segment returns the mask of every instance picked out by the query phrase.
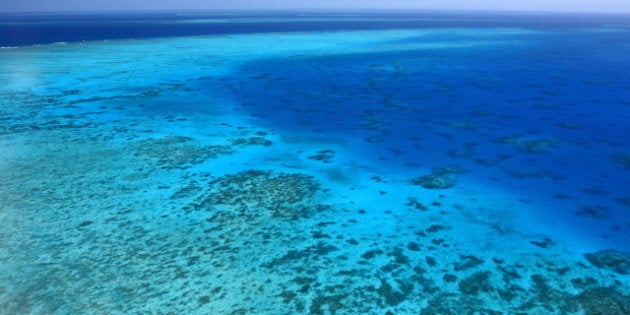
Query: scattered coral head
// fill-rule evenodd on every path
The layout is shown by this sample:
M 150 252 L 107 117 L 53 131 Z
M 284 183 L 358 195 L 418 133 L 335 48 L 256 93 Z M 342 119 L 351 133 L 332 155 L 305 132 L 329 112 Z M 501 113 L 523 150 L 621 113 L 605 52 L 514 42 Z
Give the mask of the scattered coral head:
M 612 271 L 624 275 L 630 274 L 630 253 L 621 252 L 613 250 L 603 250 L 593 253 L 588 253 L 583 256 L 590 262 L 590 263 L 599 268 L 611 270 Z
M 317 205 L 315 196 L 319 189 L 319 183 L 311 176 L 303 174 L 256 170 L 250 170 L 222 176 L 210 182 L 210 191 L 199 200 L 201 205 L 209 206 L 216 205 L 229 205 L 241 211 L 250 213 L 262 210 L 269 211 L 274 217 L 299 218 L 308 216 L 318 209 L 323 209 L 322 205 Z
M 136 150 L 135 156 L 157 162 L 162 168 L 171 169 L 178 168 L 183 169 L 195 164 L 199 164 L 209 159 L 215 158 L 222 155 L 232 154 L 234 152 L 230 145 L 203 145 L 198 143 L 192 138 L 181 136 L 169 136 L 163 138 L 140 141 Z
M 427 175 L 421 176 L 411 179 L 410 183 L 414 185 L 418 185 L 423 187 L 427 189 L 447 189 L 451 188 L 455 186 L 455 181 L 451 179 L 445 174 L 431 174 Z

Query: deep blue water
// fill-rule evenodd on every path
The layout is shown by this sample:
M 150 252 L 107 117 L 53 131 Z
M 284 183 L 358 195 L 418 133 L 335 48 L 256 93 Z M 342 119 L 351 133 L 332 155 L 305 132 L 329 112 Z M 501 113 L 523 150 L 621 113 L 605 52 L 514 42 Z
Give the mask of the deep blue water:
M 621 15 L 430 12 L 360 12 L 186 13 L 0 15 L 0 217 L 0 314 L 120 314 L 141 313 L 232 314 L 630 314 L 630 17 Z
M 400 52 L 338 54 L 324 57 L 301 57 L 244 64 L 239 75 L 217 78 L 221 83 L 211 79 L 201 79 L 201 88 L 223 87 L 226 80 L 230 95 L 237 95 L 246 113 L 259 118 L 270 128 L 290 133 L 362 138 L 369 145 L 360 158 L 377 161 L 394 169 L 413 174 L 419 167 L 457 165 L 477 173 L 476 180 L 491 183 L 522 194 L 524 199 L 545 204 L 562 220 L 572 217 L 584 207 L 605 208 L 610 220 L 609 232 L 600 231 L 598 220 L 574 222 L 571 228 L 578 234 L 601 233 L 618 240 L 620 248 L 630 250 L 629 215 L 626 200 L 630 186 L 627 167 L 620 164 L 618 158 L 627 153 L 630 115 L 630 64 L 625 56 L 630 55 L 630 45 L 626 44 L 627 31 L 591 34 L 558 30 L 546 34 L 504 35 L 487 34 L 474 38 L 479 41 L 498 41 L 521 40 L 532 44 L 504 49 L 488 47 L 447 50 L 429 48 Z M 438 34 L 407 39 L 401 43 L 434 42 L 456 44 L 467 41 L 469 34 Z M 528 143 L 549 142 L 540 148 L 527 148 Z M 555 202 L 558 198 L 572 201 L 559 204 Z
M 629 16 L 610 14 L 546 14 L 463 12 L 459 13 L 445 12 L 349 12 L 258 12 L 238 12 L 122 13 L 104 13 L 49 14 L 43 13 L 21 14 L 0 13 L 0 46 L 12 46 L 112 39 L 123 39 L 249 33 L 258 32 L 293 32 L 306 31 L 361 30 L 436 28 L 469 27 L 515 27 L 548 28 L 593 27 L 612 25 L 628 25 Z M 198 20 L 232 20 L 227 23 L 181 23 L 193 19 Z M 256 19 L 285 19 L 278 22 L 256 21 Z

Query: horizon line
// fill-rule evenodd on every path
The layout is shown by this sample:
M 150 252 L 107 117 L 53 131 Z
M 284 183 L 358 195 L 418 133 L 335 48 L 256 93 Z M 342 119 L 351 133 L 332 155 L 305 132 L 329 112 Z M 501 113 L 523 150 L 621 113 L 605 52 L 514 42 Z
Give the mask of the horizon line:
M 431 9 L 409 8 L 339 8 L 333 9 L 319 8 L 251 8 L 249 9 L 136 9 L 106 10 L 65 10 L 61 11 L 45 10 L 41 10 L 30 11 L 26 10 L 6 11 L 0 11 L 0 14 L 101 14 L 166 13 L 275 13 L 289 12 L 296 13 L 307 13 L 311 12 L 330 13 L 340 12 L 348 13 L 352 12 L 357 13 L 400 13 L 404 14 L 419 13 L 447 13 L 508 14 L 513 14 L 568 15 L 572 14 L 583 15 L 603 15 L 630 16 L 630 11 L 613 12 L 607 11 L 551 11 L 492 9 L 493 10 L 481 9 Z

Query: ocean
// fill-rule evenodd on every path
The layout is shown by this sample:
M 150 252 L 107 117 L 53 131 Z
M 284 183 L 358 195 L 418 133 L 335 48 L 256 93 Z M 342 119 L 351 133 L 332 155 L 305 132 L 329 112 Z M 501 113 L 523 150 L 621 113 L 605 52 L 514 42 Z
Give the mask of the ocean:
M 0 291 L 0 314 L 630 314 L 630 15 L 450 12 L 310 12 L 200 12 L 45 14 L 0 14 Z

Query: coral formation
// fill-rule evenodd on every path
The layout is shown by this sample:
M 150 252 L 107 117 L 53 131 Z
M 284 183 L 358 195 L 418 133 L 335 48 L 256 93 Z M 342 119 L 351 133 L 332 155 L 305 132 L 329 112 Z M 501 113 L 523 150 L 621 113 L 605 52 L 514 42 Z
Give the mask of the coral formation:
M 433 168 L 432 173 L 433 174 L 438 175 L 459 174 L 464 174 L 469 172 L 469 171 L 458 165 L 449 165 L 451 166 L 439 167 Z
M 498 143 L 511 145 L 518 150 L 523 152 L 534 153 L 545 153 L 549 151 L 553 148 L 559 146 L 559 141 L 555 139 L 529 139 L 524 137 L 516 136 L 508 136 L 506 137 L 502 137 L 495 140 Z
M 502 36 L 500 28 L 443 30 L 426 29 L 390 31 L 247 34 L 20 48 L 0 52 L 0 134 L 0 314 L 154 314 L 492 314 L 630 314 L 629 258 L 626 252 L 598 249 L 623 247 L 630 225 L 625 218 L 630 201 L 626 186 L 630 161 L 623 109 L 630 105 L 624 92 L 627 47 L 615 52 L 613 45 L 596 45 L 581 53 L 602 52 L 606 63 L 597 68 L 596 58 L 574 58 L 576 41 L 555 41 L 566 36 L 597 42 L 604 38 L 627 38 L 626 32 L 559 32 L 512 30 Z M 594 89 L 579 89 L 598 77 L 611 81 Z M 563 222 L 561 230 L 547 222 Z M 582 234 L 571 238 L 573 228 Z
M 450 177 L 451 174 L 464 174 L 470 172 L 459 165 L 449 165 L 451 166 L 439 167 L 434 167 L 431 173 L 429 174 L 413 178 L 409 181 L 413 185 L 418 185 L 423 187 L 427 189 L 446 189 L 454 187 L 457 182 Z M 410 202 L 406 205 L 414 205 L 414 200 L 408 198 Z
M 296 173 L 286 173 L 271 171 L 249 170 L 233 174 L 225 175 L 209 182 L 210 191 L 198 200 L 198 204 L 202 207 L 208 207 L 214 205 L 228 205 L 245 212 L 265 210 L 270 212 L 276 217 L 290 218 L 295 219 L 303 217 L 307 217 L 323 207 L 316 204 L 315 196 L 320 186 L 312 176 Z
M 317 152 L 317 153 L 313 155 L 308 157 L 309 159 L 323 162 L 324 163 L 330 163 L 334 157 L 335 156 L 335 152 L 333 150 L 329 149 L 324 149 L 326 150 L 321 150 Z
M 630 314 L 630 296 L 622 294 L 613 287 L 596 287 L 587 289 L 575 296 L 570 297 L 567 302 L 569 305 L 569 310 L 574 311 L 580 310 L 587 314 Z
M 576 215 L 581 216 L 588 217 L 599 220 L 604 220 L 609 218 L 610 216 L 610 209 L 609 207 L 601 206 L 586 205 L 582 206 L 577 210 L 575 212 Z
M 490 292 L 494 289 L 490 282 L 490 277 L 491 273 L 488 271 L 481 272 L 477 272 L 459 282 L 458 286 L 461 292 L 468 295 L 477 295 L 482 292 Z
M 621 252 L 612 250 L 604 250 L 593 253 L 588 253 L 583 256 L 590 262 L 590 263 L 599 268 L 610 270 L 623 275 L 627 275 L 630 274 L 630 253 Z
M 413 185 L 418 185 L 423 187 L 427 189 L 446 189 L 451 188 L 455 186 L 456 182 L 444 174 L 430 174 L 426 175 L 417 177 L 411 179 L 410 183 Z
M 154 161 L 164 168 L 168 169 L 179 168 L 186 168 L 194 164 L 199 164 L 204 162 L 205 160 L 215 158 L 221 155 L 233 154 L 234 150 L 228 145 L 201 145 L 196 141 L 190 137 L 178 136 L 169 136 L 163 138 L 143 140 L 138 143 L 135 155 L 142 158 Z
M 247 138 L 239 138 L 230 140 L 231 144 L 237 146 L 244 146 L 261 145 L 266 147 L 270 146 L 274 143 L 273 142 L 263 137 L 251 137 Z

